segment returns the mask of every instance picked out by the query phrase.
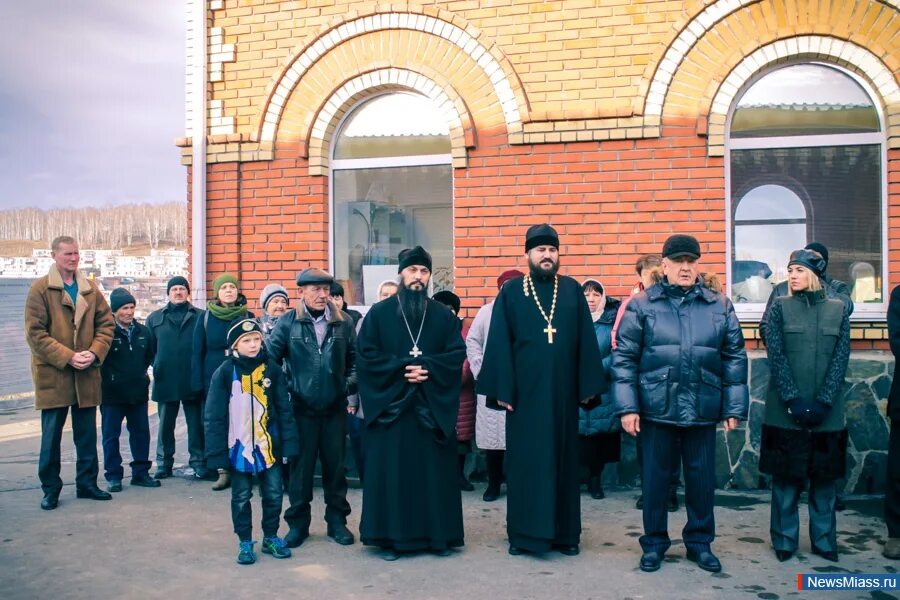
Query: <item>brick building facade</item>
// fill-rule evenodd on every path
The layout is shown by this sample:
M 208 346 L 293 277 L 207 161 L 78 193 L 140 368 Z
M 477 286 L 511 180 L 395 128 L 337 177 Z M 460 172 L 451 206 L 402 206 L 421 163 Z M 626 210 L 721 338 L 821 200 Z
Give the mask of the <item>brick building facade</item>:
M 719 275 L 738 308 L 751 348 L 761 307 L 758 294 L 779 277 L 781 254 L 814 239 L 831 247 L 831 276 L 850 282 L 858 299 L 852 338 L 857 359 L 877 363 L 885 347 L 885 297 L 900 278 L 900 5 L 896 0 L 697 0 L 675 1 L 595 0 L 446 0 L 425 4 L 354 1 L 188 0 L 205 3 L 207 62 L 206 282 L 225 269 L 239 273 L 250 299 L 269 281 L 288 283 L 304 265 L 327 266 L 348 283 L 355 303 L 363 304 L 366 286 L 397 247 L 424 239 L 417 222 L 446 227 L 446 271 L 442 285 L 453 286 L 469 316 L 495 293 L 495 276 L 504 269 L 522 265 L 522 236 L 528 225 L 549 220 L 561 232 L 564 272 L 577 278 L 599 278 L 613 296 L 625 296 L 635 283 L 634 259 L 658 250 L 671 232 L 693 233 L 702 243 L 705 268 Z M 351 120 L 371 98 L 394 93 L 413 94 L 429 103 L 444 122 L 442 150 L 417 163 L 376 148 L 358 167 L 334 153 Z M 413 188 L 449 195 L 441 206 L 410 206 L 392 170 L 390 183 L 378 183 L 377 168 L 407 168 Z M 197 90 L 195 81 L 188 86 L 187 137 L 180 141 L 184 164 L 190 165 Z M 370 137 L 421 135 L 402 120 L 384 123 Z M 867 386 L 893 371 L 886 362 L 858 381 Z M 748 302 L 739 301 L 741 285 L 751 288 Z M 884 404 L 878 390 L 868 405 Z M 358 212 L 364 225 L 346 224 Z M 202 33 L 189 25 L 189 39 Z M 780 243 L 766 248 L 766 235 Z

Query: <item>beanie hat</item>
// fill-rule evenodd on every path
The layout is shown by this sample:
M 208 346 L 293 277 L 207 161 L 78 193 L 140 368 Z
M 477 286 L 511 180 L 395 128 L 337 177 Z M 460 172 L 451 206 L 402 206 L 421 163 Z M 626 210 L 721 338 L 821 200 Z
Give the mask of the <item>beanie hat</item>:
M 214 297 L 218 297 L 218 293 L 222 285 L 226 283 L 231 283 L 240 288 L 238 278 L 232 274 L 228 273 L 224 273 L 212 281 Z
M 825 262 L 826 269 L 829 261 L 829 252 L 826 246 L 818 242 L 811 242 L 805 246 L 805 249 L 810 250 L 817 252 L 821 255 Z
M 227 335 L 227 343 L 229 348 L 233 349 L 239 340 L 243 337 L 249 334 L 258 333 L 262 335 L 262 331 L 259 323 L 256 319 L 248 318 L 244 318 L 234 323 L 229 329 Z
M 795 265 L 800 265 L 807 268 L 820 277 L 824 273 L 826 266 L 825 259 L 817 251 L 806 249 L 793 251 L 790 257 L 788 266 Z
M 524 276 L 524 273 L 516 269 L 512 269 L 503 272 L 497 279 L 497 285 L 498 289 L 502 288 L 503 284 L 509 280 L 518 277 Z
M 120 308 L 129 304 L 133 304 L 136 305 L 136 300 L 132 294 L 126 289 L 121 287 L 113 290 L 110 295 L 110 307 L 113 313 L 117 312 Z
M 184 286 L 190 293 L 190 286 L 187 279 L 182 276 L 174 276 L 169 280 L 167 284 L 166 293 L 168 294 L 172 287 L 177 286 Z
M 417 246 L 411 249 L 405 249 L 399 253 L 398 260 L 399 260 L 398 273 L 402 271 L 406 268 L 412 265 L 416 265 L 423 266 L 430 270 L 432 269 L 432 256 L 421 246 Z
M 459 314 L 461 307 L 461 301 L 459 297 L 451 291 L 445 290 L 433 294 L 435 295 L 431 298 L 434 300 L 449 307 L 455 314 Z
M 530 226 L 526 233 L 525 250 L 527 252 L 536 247 L 539 246 L 549 245 L 559 249 L 559 240 L 558 233 L 550 224 L 543 224 Z
M 265 310 L 268 303 L 274 298 L 278 296 L 283 297 L 286 301 L 289 300 L 287 290 L 282 286 L 278 284 L 270 284 L 265 286 L 261 294 L 260 301 L 262 309 Z

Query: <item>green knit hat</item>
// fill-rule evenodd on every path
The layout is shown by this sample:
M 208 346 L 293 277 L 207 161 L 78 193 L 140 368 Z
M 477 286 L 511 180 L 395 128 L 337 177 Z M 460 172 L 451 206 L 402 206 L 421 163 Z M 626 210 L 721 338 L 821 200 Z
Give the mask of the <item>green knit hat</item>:
M 214 297 L 218 298 L 218 293 L 222 285 L 226 283 L 231 283 L 235 285 L 239 290 L 240 286 L 237 277 L 229 273 L 224 273 L 212 281 Z

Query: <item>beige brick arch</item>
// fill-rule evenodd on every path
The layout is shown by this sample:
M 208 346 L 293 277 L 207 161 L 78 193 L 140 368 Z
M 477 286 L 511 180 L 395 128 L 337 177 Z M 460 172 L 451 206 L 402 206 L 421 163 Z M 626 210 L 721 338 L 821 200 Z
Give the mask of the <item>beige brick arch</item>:
M 661 117 L 668 93 L 680 66 L 694 46 L 718 24 L 730 16 L 742 10 L 750 10 L 752 6 L 766 3 L 766 0 L 714 0 L 701 11 L 684 22 L 675 38 L 667 46 L 662 56 L 658 61 L 649 63 L 643 78 L 644 83 L 639 89 L 643 104 L 638 113 L 651 117 Z M 804 0 L 771 0 L 771 4 L 779 6 L 774 12 L 774 27 L 784 36 L 784 31 L 790 28 L 790 22 L 786 20 L 784 15 L 794 14 L 809 15 L 817 15 L 822 11 L 817 3 Z M 900 0 L 870 0 L 869 4 L 900 11 Z M 854 7 L 856 12 L 865 11 L 867 2 L 863 2 Z M 752 11 L 751 19 L 760 19 L 761 11 Z M 737 43 L 745 45 L 753 40 L 737 38 Z M 839 5 L 831 8 L 832 11 L 850 10 Z M 765 27 L 771 23 L 759 23 Z M 763 19 L 771 18 L 766 15 Z
M 411 70 L 395 68 L 384 68 L 361 74 L 342 83 L 326 101 L 315 115 L 307 143 L 309 150 L 309 174 L 315 176 L 326 175 L 328 171 L 331 145 L 337 126 L 343 117 L 360 101 L 379 92 L 402 90 L 417 92 L 429 98 L 445 119 L 450 129 L 452 163 L 454 167 L 461 168 L 467 165 L 467 147 L 474 147 L 474 129 L 471 116 L 463 100 L 446 80 L 436 81 L 440 76 L 433 74 L 434 79 Z
M 361 36 L 382 32 L 413 31 L 437 37 L 453 45 L 459 53 L 474 62 L 486 77 L 500 107 L 509 133 L 522 132 L 522 122 L 528 113 L 528 105 L 524 90 L 509 61 L 494 43 L 486 39 L 480 31 L 461 22 L 460 18 L 441 11 L 424 11 L 436 14 L 402 12 L 391 9 L 362 16 L 354 16 L 325 28 L 316 38 L 294 52 L 270 84 L 258 133 L 260 142 L 275 142 L 284 109 L 293 90 L 312 67 L 325 56 L 348 41 Z
M 874 53 L 863 47 L 848 41 L 825 36 L 810 35 L 784 39 L 762 46 L 741 60 L 707 98 L 701 101 L 701 115 L 706 114 L 708 156 L 723 156 L 726 136 L 726 123 L 728 112 L 737 96 L 748 82 L 765 70 L 779 64 L 803 60 L 818 60 L 843 66 L 859 75 L 869 83 L 879 96 L 872 100 L 881 103 L 890 147 L 900 147 L 900 89 L 894 75 Z

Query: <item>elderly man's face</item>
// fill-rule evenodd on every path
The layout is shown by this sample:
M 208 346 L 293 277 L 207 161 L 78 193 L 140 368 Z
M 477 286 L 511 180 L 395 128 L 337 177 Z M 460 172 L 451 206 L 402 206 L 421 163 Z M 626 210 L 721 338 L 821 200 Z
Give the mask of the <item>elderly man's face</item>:
M 692 287 L 695 283 L 697 279 L 699 268 L 699 260 L 688 256 L 683 256 L 676 258 L 663 258 L 663 265 L 664 273 L 668 280 L 669 284 L 687 288 Z
M 330 294 L 330 284 L 311 284 L 300 287 L 303 301 L 307 307 L 317 311 L 325 310 Z
M 187 301 L 189 294 L 188 290 L 185 286 L 179 285 L 175 285 L 170 288 L 168 294 L 169 300 L 174 304 L 180 304 Z

